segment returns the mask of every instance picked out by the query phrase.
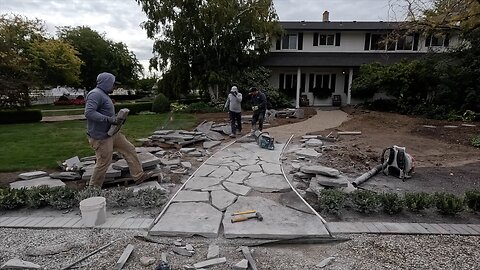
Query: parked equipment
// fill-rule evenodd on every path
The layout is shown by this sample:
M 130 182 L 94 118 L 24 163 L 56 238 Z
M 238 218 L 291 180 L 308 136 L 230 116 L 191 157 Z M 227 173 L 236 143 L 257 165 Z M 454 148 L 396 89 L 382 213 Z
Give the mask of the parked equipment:
M 253 134 L 255 137 L 257 143 L 260 147 L 265 149 L 274 150 L 274 138 L 270 136 L 268 132 L 263 132 L 259 130 L 255 130 Z
M 392 175 L 398 177 L 404 181 L 409 178 L 411 178 L 412 174 L 414 170 L 414 158 L 410 154 L 406 153 L 406 147 L 400 147 L 395 145 L 385 149 L 382 154 L 381 159 L 383 173 L 386 175 Z

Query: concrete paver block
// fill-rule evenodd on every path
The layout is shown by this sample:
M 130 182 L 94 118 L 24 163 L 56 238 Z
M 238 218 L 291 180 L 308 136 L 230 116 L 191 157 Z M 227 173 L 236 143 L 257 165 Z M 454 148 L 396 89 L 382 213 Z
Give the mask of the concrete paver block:
M 222 219 L 222 213 L 209 204 L 203 203 L 172 203 L 156 225 L 149 231 L 149 235 L 178 236 L 187 236 L 200 235 L 206 237 L 217 237 Z
M 259 212 L 263 217 L 263 221 L 252 219 L 241 222 L 232 223 L 230 218 L 223 219 L 224 232 L 225 238 L 255 238 L 276 239 L 311 236 L 330 236 L 327 230 L 318 217 L 287 208 L 278 204 L 274 201 L 259 197 L 239 197 L 235 203 L 228 207 L 224 217 L 230 217 L 233 212 L 244 211 L 247 209 L 253 209 Z

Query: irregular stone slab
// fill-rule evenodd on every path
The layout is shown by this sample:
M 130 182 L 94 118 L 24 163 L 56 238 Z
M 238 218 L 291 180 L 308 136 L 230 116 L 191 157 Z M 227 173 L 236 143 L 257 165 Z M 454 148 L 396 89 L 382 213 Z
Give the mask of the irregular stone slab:
M 193 165 L 189 162 L 181 162 L 181 166 L 185 168 L 190 169 L 192 166 Z
M 122 171 L 113 168 L 113 164 L 111 164 L 107 170 L 105 177 L 105 183 L 107 179 L 112 179 L 117 177 L 121 177 L 122 173 Z M 92 165 L 92 166 L 85 168 L 85 171 L 82 176 L 82 180 L 90 180 L 90 179 L 93 174 L 94 169 L 95 165 Z
M 321 140 L 317 139 L 310 139 L 305 142 L 305 143 L 307 147 L 318 147 L 323 146 L 323 142 Z
M 233 183 L 226 181 L 222 183 L 225 188 L 232 193 L 241 196 L 246 196 L 251 190 L 251 188 L 246 186 Z
M 219 246 L 214 244 L 210 244 L 208 248 L 207 255 L 207 260 L 215 258 L 218 258 L 220 254 L 219 247 Z
M 67 167 L 68 168 L 72 168 L 76 166 L 76 165 L 80 163 L 80 158 L 79 160 L 78 156 L 76 156 L 71 158 L 70 158 L 64 161 L 64 163 Z
M 168 166 L 179 165 L 181 162 L 181 160 L 177 158 L 178 159 L 167 159 L 161 158 L 160 161 L 160 163 L 166 166 Z
M 210 177 L 212 177 L 224 179 L 228 178 L 232 173 L 232 171 L 227 167 L 222 166 L 212 172 L 209 176 Z
M 268 193 L 279 192 L 286 192 L 291 191 L 291 189 L 287 182 L 282 175 L 266 175 L 268 176 L 260 177 L 250 178 L 245 181 L 245 184 L 251 187 L 255 190 L 262 192 Z
M 150 167 L 155 166 L 160 163 L 160 158 L 149 152 L 141 152 L 137 154 L 137 155 L 143 168 L 147 168 Z M 128 164 L 126 160 L 125 159 L 121 159 L 111 165 L 112 169 L 124 171 L 128 170 Z
M 222 181 L 222 179 L 210 177 L 199 177 L 195 176 L 185 185 L 185 189 L 188 190 L 200 190 L 213 186 L 220 184 Z
M 141 265 L 146 267 L 147 266 L 154 264 L 156 261 L 156 259 L 152 257 L 149 257 L 143 256 L 141 257 L 140 258 L 140 263 Z
M 233 212 L 242 211 L 246 209 L 254 209 L 263 215 L 263 221 L 259 221 L 255 219 L 235 223 L 231 223 L 230 218 L 223 219 L 224 233 L 226 238 L 253 238 L 276 239 L 281 239 L 299 237 L 308 237 L 312 236 L 321 237 L 330 237 L 329 233 L 318 217 L 300 212 L 280 205 L 271 200 L 259 197 L 239 197 L 235 203 L 228 207 L 224 217 L 230 217 Z
M 128 244 L 126 248 L 124 250 L 122 254 L 118 260 L 117 261 L 116 266 L 115 264 L 115 269 L 122 269 L 125 264 L 132 253 L 134 249 L 134 247 L 132 244 Z
M 226 262 L 226 258 L 224 257 L 220 258 L 211 259 L 206 261 L 196 263 L 193 265 L 196 269 L 210 267 L 216 265 L 223 264 Z
M 257 164 L 258 160 L 256 158 L 250 159 L 240 158 L 235 160 L 240 166 L 244 166 L 253 165 Z
M 136 147 L 135 150 L 137 153 L 144 152 L 149 152 L 153 154 L 163 150 L 161 147 Z
M 153 135 L 165 135 L 170 134 L 176 132 L 173 130 L 158 130 L 154 132 Z
M 26 180 L 48 176 L 48 173 L 43 171 L 34 171 L 32 172 L 28 172 L 19 174 L 18 177 L 19 179 Z
M 317 139 L 318 137 L 318 135 L 305 135 L 300 138 L 304 139 L 308 139 L 306 140 L 311 139 Z
M 291 192 L 283 193 L 280 197 L 280 203 L 284 206 L 303 212 L 309 214 L 313 214 L 312 212 L 302 201 L 296 194 L 294 191 L 289 191 Z
M 56 172 L 49 175 L 51 178 L 68 181 L 78 180 L 82 178 L 82 176 L 77 172 Z
M 202 189 L 200 190 L 203 191 L 212 191 L 225 190 L 225 188 L 220 184 L 218 185 L 217 185 L 209 187 Z
M 335 260 L 335 257 L 329 257 L 323 260 L 318 264 L 316 266 L 320 268 L 323 268 L 327 266 Z
M 207 192 L 199 192 L 197 191 L 181 190 L 173 200 L 172 202 L 209 202 L 209 193 Z
M 221 141 L 208 141 L 203 143 L 203 148 L 206 149 L 210 149 L 221 144 Z
M 156 181 L 147 181 L 149 182 L 144 182 L 138 185 L 136 185 L 128 188 L 133 190 L 133 193 L 137 193 L 139 190 L 152 189 L 156 189 L 163 190 L 166 192 L 167 192 L 165 188 L 161 187 L 161 185 Z
M 46 176 L 48 177 L 34 178 L 36 179 L 27 180 L 17 181 L 10 183 L 10 188 L 15 189 L 20 189 L 24 188 L 29 189 L 33 187 L 45 186 L 52 187 L 65 187 L 65 182 L 64 184 L 61 180 L 50 178 L 52 177 Z
M 198 176 L 203 177 L 207 176 L 215 170 L 219 168 L 219 166 L 214 166 L 206 164 L 204 164 L 195 172 L 195 176 Z
M 61 244 L 51 245 L 29 247 L 25 249 L 25 253 L 29 256 L 41 256 L 52 255 L 56 254 L 70 250 L 75 247 L 78 247 L 82 244 L 78 243 L 65 243 Z
M 202 157 L 203 155 L 203 153 L 199 151 L 192 151 L 194 152 L 190 152 L 189 151 L 188 156 L 195 157 Z
M 175 236 L 189 236 L 198 235 L 206 237 L 217 237 L 219 230 L 223 214 L 209 204 L 203 203 L 172 203 L 160 220 L 149 232 L 150 235 Z
M 309 186 L 306 190 L 307 193 L 312 193 L 311 195 L 319 197 L 321 193 L 321 191 L 325 189 L 324 186 L 320 185 L 316 178 L 312 178 L 309 184 Z
M 308 174 L 301 172 L 297 172 L 293 174 L 294 178 L 303 179 L 310 179 L 316 175 L 314 174 Z
M 332 177 L 337 177 L 341 174 L 340 173 L 338 170 L 331 168 L 319 165 L 314 165 L 310 166 L 305 166 L 300 169 L 300 171 L 304 173 L 311 174 L 322 175 Z
M 239 184 L 243 184 L 244 180 L 250 175 L 250 173 L 243 171 L 234 171 L 229 177 L 225 179 L 225 180 L 230 182 Z
M 193 256 L 194 253 L 189 251 L 184 248 L 180 247 L 174 247 L 173 246 L 172 251 L 175 253 L 179 255 L 186 256 L 190 257 Z
M 281 169 L 281 165 L 277 164 L 269 163 L 265 162 L 259 165 L 262 167 L 264 173 L 267 174 L 282 174 Z
M 318 175 L 315 177 L 315 181 L 318 182 L 319 185 L 329 187 L 348 187 L 348 182 L 349 184 L 348 178 L 344 177 L 345 176 L 340 176 L 337 178 L 328 177 L 320 175 Z M 314 181 L 313 178 L 312 181 Z
M 195 148 L 181 148 L 179 151 L 182 153 L 190 153 L 195 151 L 197 149 Z
M 42 267 L 40 265 L 26 261 L 25 261 L 18 259 L 10 259 L 10 260 L 3 264 L 0 268 L 1 269 L 41 269 Z
M 247 259 L 243 259 L 240 261 L 236 264 L 235 264 L 233 269 L 236 270 L 244 270 L 248 269 L 248 261 Z
M 212 200 L 212 205 L 216 208 L 221 211 L 223 211 L 229 206 L 233 203 L 234 203 L 237 197 L 237 196 L 227 191 L 223 190 L 219 190 L 217 191 L 213 191 L 211 192 Z
M 297 154 L 297 155 L 307 157 L 313 158 L 317 158 L 321 156 L 321 154 L 316 151 L 316 150 L 308 148 L 309 149 L 300 149 L 294 152 Z
M 262 167 L 261 169 L 260 165 L 254 164 L 256 165 L 250 165 L 242 167 L 241 166 L 241 170 L 251 173 L 256 172 L 262 172 Z

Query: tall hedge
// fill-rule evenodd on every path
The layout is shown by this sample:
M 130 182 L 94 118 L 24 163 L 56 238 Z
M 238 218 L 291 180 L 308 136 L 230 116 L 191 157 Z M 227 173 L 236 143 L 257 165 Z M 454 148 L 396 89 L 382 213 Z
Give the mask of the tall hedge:
M 169 99 L 163 94 L 161 93 L 157 95 L 152 105 L 152 111 L 158 113 L 170 112 L 170 103 Z
M 42 118 L 42 115 L 40 110 L 23 110 L 19 111 L 0 111 L 0 124 L 6 124 L 27 123 L 31 123 L 40 122 Z

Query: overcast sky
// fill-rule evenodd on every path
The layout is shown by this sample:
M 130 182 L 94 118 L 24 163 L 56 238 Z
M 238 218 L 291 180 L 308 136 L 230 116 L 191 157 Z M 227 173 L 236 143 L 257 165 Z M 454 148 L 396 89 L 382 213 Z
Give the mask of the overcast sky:
M 43 20 L 51 34 L 56 32 L 55 26 L 76 26 L 85 25 L 101 33 L 105 33 L 106 37 L 116 42 L 124 42 L 134 53 L 144 66 L 148 66 L 148 61 L 152 56 L 152 47 L 153 41 L 147 39 L 145 31 L 140 28 L 140 24 L 145 21 L 146 17 L 134 0 L 4 0 L 0 0 L 0 12 L 17 14 L 25 16 L 30 19 L 37 18 Z M 274 0 L 276 10 L 280 20 L 298 21 L 302 20 L 311 21 L 320 21 L 325 10 L 330 11 L 330 21 L 375 21 L 400 20 L 405 17 L 401 14 L 395 14 L 392 10 L 399 7 L 392 8 L 388 3 L 403 1 L 381 0 Z

